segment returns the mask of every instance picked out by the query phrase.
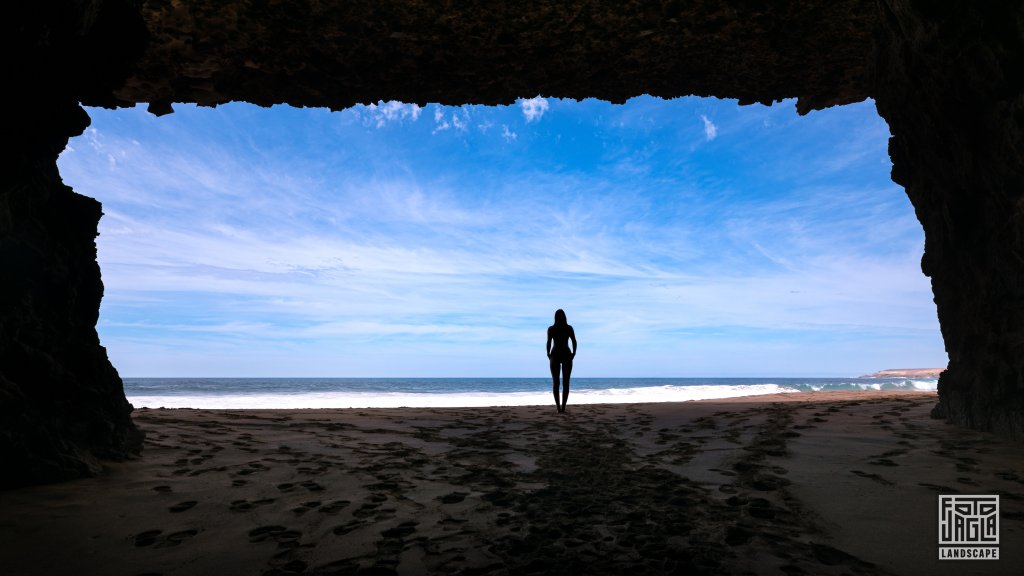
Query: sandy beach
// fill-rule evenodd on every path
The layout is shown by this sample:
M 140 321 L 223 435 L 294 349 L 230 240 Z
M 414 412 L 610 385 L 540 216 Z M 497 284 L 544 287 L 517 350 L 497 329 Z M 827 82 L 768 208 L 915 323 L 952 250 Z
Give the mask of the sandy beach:
M 147 435 L 144 454 L 135 461 L 111 465 L 103 477 L 0 493 L 0 572 L 8 576 L 38 574 L 170 575 L 607 574 L 1018 574 L 1024 571 L 1024 446 L 929 419 L 935 393 L 833 392 L 662 404 L 571 405 L 567 414 L 556 414 L 553 406 L 450 409 L 275 410 L 137 410 L 133 416 Z M 938 494 L 997 494 L 1001 495 L 999 561 L 942 561 L 938 560 Z

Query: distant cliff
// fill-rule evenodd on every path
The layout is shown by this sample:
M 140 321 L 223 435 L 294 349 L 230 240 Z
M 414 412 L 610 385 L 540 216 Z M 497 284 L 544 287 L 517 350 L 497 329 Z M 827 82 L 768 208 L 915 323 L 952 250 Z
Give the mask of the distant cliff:
M 946 369 L 942 368 L 918 368 L 916 369 L 888 369 L 861 376 L 863 378 L 914 378 L 937 379 L 941 373 Z

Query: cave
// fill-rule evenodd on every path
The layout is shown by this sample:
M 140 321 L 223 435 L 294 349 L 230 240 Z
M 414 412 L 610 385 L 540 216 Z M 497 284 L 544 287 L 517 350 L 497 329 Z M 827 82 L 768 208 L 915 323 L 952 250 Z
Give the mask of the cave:
M 939 381 L 939 401 L 931 415 L 954 424 L 1024 441 L 1024 100 L 1024 4 L 1018 0 L 973 3 L 929 0 L 721 0 L 606 3 L 593 0 L 453 3 L 404 1 L 324 3 L 296 0 L 84 0 L 53 5 L 28 3 L 9 10 L 5 32 L 10 53 L 5 95 L 9 141 L 0 189 L 0 397 L 0 487 L 55 481 L 97 473 L 103 460 L 121 460 L 139 452 L 142 442 L 118 376 L 95 330 L 103 287 L 94 244 L 102 206 L 63 184 L 55 161 L 68 142 L 90 124 L 83 106 L 114 108 L 146 103 L 154 115 L 172 114 L 174 102 L 214 106 L 232 101 L 336 109 L 384 100 L 448 104 L 508 104 L 520 97 L 597 98 L 617 103 L 642 94 L 668 98 L 691 95 L 738 99 L 741 104 L 796 98 L 799 114 L 872 98 L 891 130 L 892 179 L 905 188 L 926 235 L 922 272 L 930 278 L 949 364 Z

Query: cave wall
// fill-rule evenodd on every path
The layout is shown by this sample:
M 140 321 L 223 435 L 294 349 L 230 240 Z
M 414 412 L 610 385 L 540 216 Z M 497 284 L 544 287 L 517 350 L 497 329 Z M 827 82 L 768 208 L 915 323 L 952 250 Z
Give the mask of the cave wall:
M 129 417 L 131 407 L 125 399 L 121 380 L 110 363 L 95 330 L 103 288 L 96 258 L 95 235 L 101 211 L 98 201 L 79 195 L 63 184 L 53 163 L 6 174 L 0 193 L 0 257 L 5 275 L 0 292 L 0 402 L 0 459 L 3 463 L 0 486 L 59 480 L 99 471 L 98 458 L 121 459 L 140 448 L 142 438 Z
M 922 269 L 931 279 L 950 364 L 940 381 L 940 402 L 934 413 L 958 424 L 1024 439 L 1024 227 L 1022 219 L 1022 53 L 1024 0 L 971 3 L 942 0 L 740 0 L 649 1 L 555 0 L 438 2 L 411 0 L 275 0 L 73 0 L 57 3 L 19 3 L 8 10 L 2 29 L 10 71 L 4 93 L 9 141 L 18 145 L 0 164 L 0 378 L 0 487 L 94 473 L 98 458 L 119 459 L 138 451 L 141 442 L 119 379 L 94 331 L 102 290 L 94 243 L 101 206 L 64 186 L 56 169 L 57 154 L 89 124 L 81 105 L 113 107 L 147 103 L 154 114 L 170 113 L 174 101 L 214 105 L 231 101 L 333 108 L 392 99 L 414 102 L 501 104 L 536 95 L 621 101 L 643 93 L 665 97 L 700 95 L 767 103 L 795 96 L 800 113 L 873 97 L 892 131 L 893 179 L 905 187 L 927 235 Z
M 0 488 L 67 479 L 100 471 L 100 459 L 120 460 L 140 451 L 142 434 L 133 424 L 121 381 L 99 341 L 95 327 L 103 291 L 95 244 L 101 209 L 98 201 L 78 194 L 62 183 L 55 161 L 71 137 L 82 133 L 90 119 L 78 102 L 84 96 L 113 103 L 108 93 L 123 80 L 131 60 L 141 52 L 145 30 L 135 5 L 121 2 L 81 2 L 56 10 L 48 3 L 25 3 L 12 9 L 5 22 L 4 39 L 18 48 L 7 53 L 11 64 L 3 97 L 8 150 L 0 158 L 0 408 Z
M 873 95 L 893 134 L 889 145 L 894 181 L 904 186 L 925 232 L 926 243 L 921 270 L 930 277 L 949 363 L 939 382 L 940 402 L 932 414 L 958 424 L 1024 440 L 1024 2 L 947 2 L 888 0 L 881 3 L 882 19 Z
M 223 0 L 145 1 L 142 11 L 150 37 L 146 50 L 115 95 L 126 103 L 149 102 L 156 112 L 166 112 L 171 102 L 194 102 L 208 106 L 233 101 L 342 109 L 355 104 L 394 99 L 422 104 L 510 104 L 520 97 L 549 96 L 581 99 L 591 97 L 617 102 L 642 94 L 670 97 L 696 95 L 765 102 L 798 96 L 801 110 L 863 100 L 867 95 L 878 10 L 873 0 L 469 0 L 458 2 L 403 0 L 348 0 L 344 2 Z

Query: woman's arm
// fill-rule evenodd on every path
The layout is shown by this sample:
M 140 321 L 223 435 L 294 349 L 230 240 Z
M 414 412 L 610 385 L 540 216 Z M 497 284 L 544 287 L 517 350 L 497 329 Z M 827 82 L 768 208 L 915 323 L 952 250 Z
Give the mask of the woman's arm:
M 547 355 L 550 359 L 551 354 L 551 350 L 553 339 L 552 333 L 552 329 L 550 326 L 547 330 L 547 336 L 546 349 Z
M 574 358 L 576 354 L 577 346 L 577 341 L 575 336 L 574 329 L 569 325 L 569 336 L 572 342 L 572 357 Z

